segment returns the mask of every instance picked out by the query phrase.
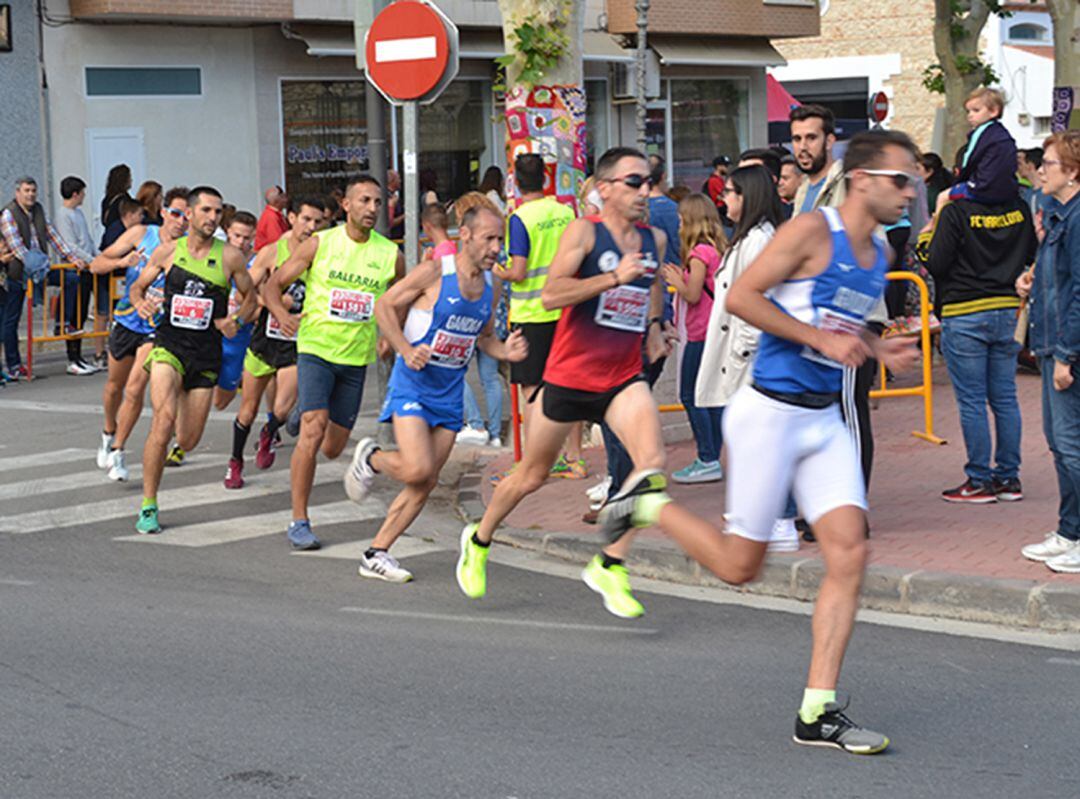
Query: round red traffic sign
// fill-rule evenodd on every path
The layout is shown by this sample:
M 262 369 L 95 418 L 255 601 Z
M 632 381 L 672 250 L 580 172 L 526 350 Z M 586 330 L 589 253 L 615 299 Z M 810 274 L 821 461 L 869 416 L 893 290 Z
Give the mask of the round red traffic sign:
M 876 122 L 880 123 L 884 121 L 888 115 L 889 107 L 889 101 L 887 96 L 883 90 L 871 95 L 869 104 L 870 118 Z
M 383 94 L 392 99 L 401 101 L 418 99 L 433 89 L 444 75 L 450 58 L 450 46 L 445 22 L 441 14 L 426 3 L 413 0 L 398 0 L 385 8 L 374 20 L 366 35 L 365 60 L 368 77 Z

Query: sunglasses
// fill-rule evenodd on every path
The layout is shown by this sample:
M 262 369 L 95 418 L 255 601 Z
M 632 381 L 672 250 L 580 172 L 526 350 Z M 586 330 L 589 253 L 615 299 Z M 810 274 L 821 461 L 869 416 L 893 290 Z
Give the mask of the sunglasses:
M 907 172 L 896 170 L 885 170 L 865 169 L 861 170 L 866 174 L 890 177 L 894 186 L 899 190 L 903 190 L 910 185 L 914 185 L 919 178 L 915 175 Z
M 185 216 L 185 212 L 183 210 L 174 208 L 166 208 L 163 212 L 177 219 L 183 218 Z
M 611 178 L 608 182 L 618 182 L 622 183 L 629 188 L 634 190 L 638 190 L 643 186 L 653 187 L 653 183 L 652 176 L 636 174 L 632 174 L 619 178 Z

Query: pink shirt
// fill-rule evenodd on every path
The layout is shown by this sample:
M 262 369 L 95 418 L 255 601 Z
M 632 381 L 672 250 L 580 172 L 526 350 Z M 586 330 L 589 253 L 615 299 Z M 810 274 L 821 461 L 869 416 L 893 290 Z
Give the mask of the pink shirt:
M 687 341 L 697 342 L 705 340 L 715 292 L 715 275 L 720 263 L 720 256 L 716 248 L 708 244 L 698 244 L 685 260 L 688 265 L 691 258 L 696 258 L 705 263 L 705 276 L 704 287 L 698 302 L 691 305 L 679 296 L 679 305 L 681 312 L 685 314 L 685 325 L 687 333 Z M 690 270 L 687 266 L 684 270 L 684 281 L 689 282 Z
M 448 255 L 457 255 L 457 246 L 455 241 L 449 239 L 434 247 L 432 257 L 434 261 Z

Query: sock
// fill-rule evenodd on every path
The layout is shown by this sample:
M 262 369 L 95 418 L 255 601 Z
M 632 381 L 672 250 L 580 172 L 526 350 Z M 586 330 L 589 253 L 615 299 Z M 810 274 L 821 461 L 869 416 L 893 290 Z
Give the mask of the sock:
M 111 438 L 115 436 L 115 429 L 112 433 L 108 431 L 103 429 L 103 435 L 104 435 Z
M 371 458 L 375 455 L 374 454 L 381 451 L 381 447 L 376 446 L 372 450 L 368 455 L 365 461 L 367 466 L 371 469 L 373 473 L 377 474 L 381 473 L 373 465 L 371 462 Z
M 269 418 L 266 424 L 266 428 L 270 437 L 273 438 L 279 429 L 281 427 L 285 425 L 286 419 L 282 418 L 280 419 L 274 415 L 269 414 Z
M 490 547 L 491 543 L 490 541 L 486 543 L 480 541 L 477 535 L 477 532 L 474 532 L 471 539 L 473 543 L 482 548 L 486 548 Z
M 241 425 L 238 421 L 234 420 L 233 433 L 232 458 L 236 460 L 243 460 L 243 454 L 248 438 L 250 431 L 250 426 Z
M 616 565 L 622 566 L 624 562 L 623 559 L 616 558 L 605 553 L 601 553 L 602 559 L 602 567 L 606 569 Z
M 650 492 L 639 496 L 636 501 L 632 517 L 632 521 L 635 527 L 648 527 L 658 523 L 660 514 L 663 507 L 673 500 L 664 492 Z
M 809 724 L 815 722 L 824 712 L 826 703 L 835 702 L 836 696 L 836 690 L 805 688 L 801 707 L 799 711 L 799 716 L 803 722 Z
M 142 508 L 153 507 L 157 507 L 156 497 L 145 497 L 144 495 L 142 502 Z
M 364 554 L 365 557 L 371 559 L 378 552 L 386 553 L 388 551 L 387 548 L 379 548 L 371 547 L 366 550 Z
M 113 443 L 110 447 L 110 451 L 112 452 L 119 451 L 123 448 L 118 446 L 117 446 Z

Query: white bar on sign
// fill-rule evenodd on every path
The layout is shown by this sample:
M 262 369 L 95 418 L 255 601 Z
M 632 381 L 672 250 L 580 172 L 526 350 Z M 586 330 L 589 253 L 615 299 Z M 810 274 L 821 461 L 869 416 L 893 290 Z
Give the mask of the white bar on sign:
M 375 63 L 383 63 L 432 59 L 436 58 L 437 37 L 431 36 L 426 37 L 406 38 L 376 41 L 375 46 Z

